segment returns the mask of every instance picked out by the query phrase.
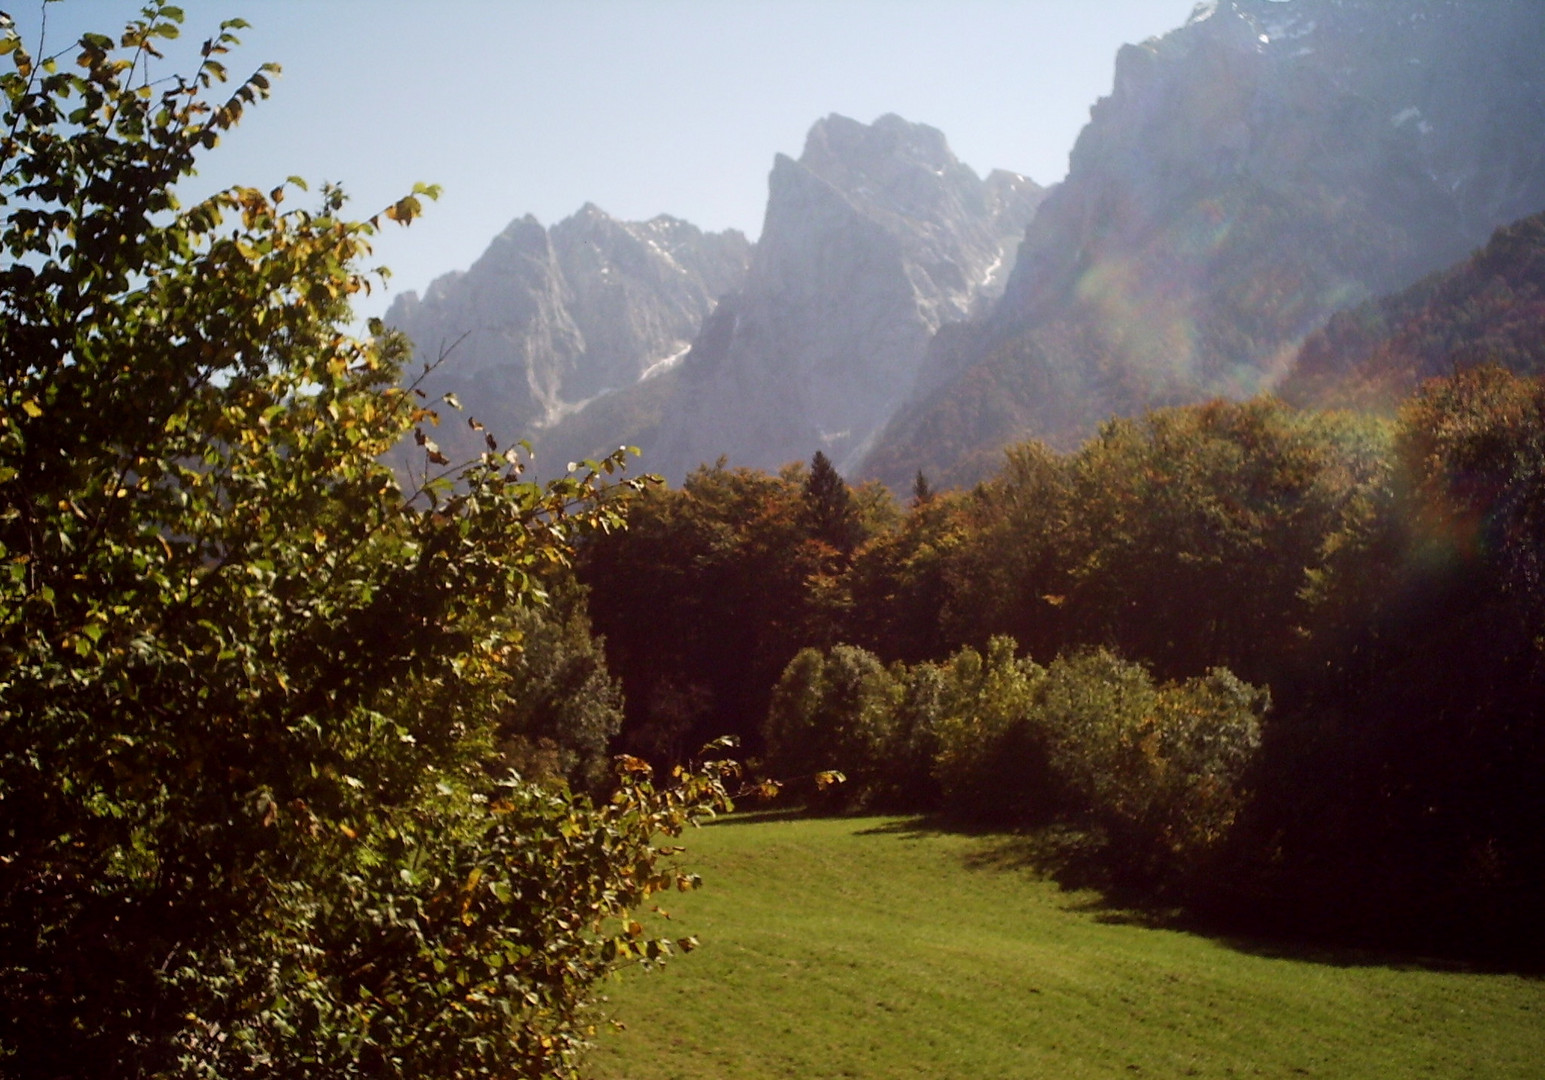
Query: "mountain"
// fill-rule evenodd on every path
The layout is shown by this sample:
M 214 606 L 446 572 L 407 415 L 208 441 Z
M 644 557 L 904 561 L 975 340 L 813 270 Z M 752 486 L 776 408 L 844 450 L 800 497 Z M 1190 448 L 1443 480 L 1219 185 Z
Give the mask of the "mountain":
M 512 222 L 469 270 L 437 278 L 421 298 L 410 291 L 393 302 L 384 319 L 414 340 L 421 361 L 445 360 L 426 378 L 425 389 L 433 397 L 452 391 L 468 412 L 506 440 L 536 435 L 597 395 L 647 379 L 680 361 L 719 295 L 738 289 L 744 279 L 753 247 L 740 232 L 707 233 L 686 222 L 662 215 L 646 222 L 620 222 L 590 204 L 548 230 L 530 215 Z M 448 454 L 458 457 L 481 450 L 481 438 L 463 424 L 447 423 L 434 435 Z
M 1521 374 L 1545 375 L 1545 216 L 1543 212 L 1497 230 L 1485 247 L 1453 267 L 1433 275 L 1394 296 L 1366 303 L 1336 316 L 1302 345 L 1295 366 L 1277 391 L 1285 400 L 1303 407 L 1347 407 L 1390 413 L 1423 379 L 1450 374 L 1456 367 L 1493 362 Z
M 732 464 L 772 468 L 822 449 L 843 467 L 852 467 L 910 390 L 932 335 L 942 326 L 979 312 L 1003 289 L 1015 248 L 1044 191 L 1024 177 L 999 170 L 982 179 L 953 155 L 940 131 L 889 114 L 868 125 L 834 114 L 814 124 L 798 160 L 779 154 L 772 167 L 764 226 L 741 290 L 725 297 L 704 324 L 679 368 L 659 383 L 604 397 L 543 436 L 538 452 L 549 459 L 585 457 L 627 441 L 644 447 L 644 467 L 678 479 L 695 466 L 725 454 Z
M 1198 5 L 1185 27 L 1118 53 L 1112 94 L 1097 104 L 1074 149 L 1067 179 L 1050 194 L 1030 225 L 1002 300 L 983 318 L 936 335 L 915 391 L 858 470 L 903 485 L 919 466 L 942 479 L 969 480 L 1009 441 L 1036 435 L 1064 447 L 1082 439 L 1107 415 L 1217 395 L 1242 396 L 1272 385 L 1290 363 L 1301 340 L 1336 311 L 1407 286 L 1477 247 L 1492 229 L 1545 207 L 1545 4 L 1536 0 L 1222 0 Z

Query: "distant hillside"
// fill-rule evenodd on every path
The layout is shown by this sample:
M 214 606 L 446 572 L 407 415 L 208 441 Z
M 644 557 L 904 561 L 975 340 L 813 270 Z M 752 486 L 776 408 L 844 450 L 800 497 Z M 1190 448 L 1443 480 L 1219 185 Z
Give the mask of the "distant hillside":
M 860 471 L 900 485 L 920 467 L 963 475 L 1005 443 L 1032 435 L 1071 446 L 1107 415 L 1218 395 L 1243 396 L 1272 385 L 1288 366 L 1300 342 L 1338 310 L 1406 286 L 1474 249 L 1497 226 L 1545 208 L 1545 5 L 1533 0 L 1458 3 L 1447 0 L 1221 0 L 1199 5 L 1185 28 L 1119 52 L 1112 95 L 1099 102 L 1073 153 L 1068 178 L 1047 198 L 1030 227 L 1004 297 L 987 319 L 937 336 L 917 392 L 882 436 Z
M 1485 247 L 1456 266 L 1429 277 L 1405 291 L 1334 316 L 1325 328 L 1306 340 L 1294 368 L 1278 391 L 1283 398 L 1301 406 L 1358 408 L 1389 412 L 1425 378 L 1450 374 L 1455 368 L 1483 362 L 1498 363 L 1520 374 L 1545 374 L 1545 214 L 1538 214 L 1497 230 Z

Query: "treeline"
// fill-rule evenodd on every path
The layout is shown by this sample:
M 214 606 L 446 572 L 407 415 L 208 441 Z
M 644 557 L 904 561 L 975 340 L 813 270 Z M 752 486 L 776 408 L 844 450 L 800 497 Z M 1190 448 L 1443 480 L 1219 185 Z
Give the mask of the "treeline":
M 1254 927 L 1420 946 L 1540 951 L 1533 915 L 1545 891 L 1545 615 L 1545 386 L 1484 366 L 1427 384 L 1394 419 L 1296 410 L 1273 399 L 1210 403 L 1113 421 L 1071 455 L 1029 442 L 1010 451 L 997 477 L 966 492 L 933 493 L 922 474 L 904 511 L 879 487 L 847 487 L 822 456 L 774 475 L 720 466 L 700 468 L 679 490 L 655 489 L 633 506 L 628 531 L 596 539 L 581 557 L 593 618 L 627 698 L 621 745 L 660 762 L 681 758 L 713 734 L 736 733 L 772 776 L 840 768 L 852 777 L 836 799 L 1025 826 L 1060 820 L 1089 828 L 1118 874 Z

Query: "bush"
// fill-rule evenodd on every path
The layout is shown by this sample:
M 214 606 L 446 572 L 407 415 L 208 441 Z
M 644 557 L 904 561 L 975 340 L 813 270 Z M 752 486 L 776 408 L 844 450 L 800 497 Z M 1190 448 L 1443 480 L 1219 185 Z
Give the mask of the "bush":
M 1223 668 L 1179 683 L 1157 684 L 1146 669 L 1105 650 L 1089 650 L 1058 659 L 1045 668 L 1016 655 L 1013 639 L 995 637 L 984 655 L 965 647 L 942 663 L 885 669 L 869 652 L 848 646 L 799 652 L 776 687 L 766 729 L 770 768 L 779 775 L 808 776 L 823 768 L 840 768 L 850 779 L 842 798 L 827 803 L 942 811 L 971 822 L 1024 828 L 1060 821 L 1095 829 L 1106 839 L 1108 856 L 1125 878 L 1176 883 L 1198 870 L 1220 845 L 1245 800 L 1240 784 L 1260 745 L 1260 723 L 1271 701 L 1267 692 L 1245 684 Z
M 173 187 L 268 86 L 264 68 L 223 103 L 206 102 L 238 23 L 225 24 L 193 78 L 149 82 L 144 68 L 158 41 L 177 35 L 181 11 L 153 1 L 121 41 L 87 34 L 69 70 L 31 58 L 10 26 L 2 27 L 0 162 L 0 588 L 0 1076 L 572 1076 L 591 985 L 617 963 L 660 958 L 671 943 L 646 940 L 627 912 L 678 878 L 661 867 L 654 839 L 725 799 L 722 764 L 656 789 L 633 762 L 602 806 L 498 772 L 498 713 L 523 680 L 519 637 L 577 537 L 621 524 L 608 460 L 542 488 L 522 480 L 520 455 L 492 441 L 478 460 L 453 468 L 428 434 L 440 418 L 399 382 L 405 344 L 376 326 L 365 340 L 348 334 L 349 299 L 372 283 L 357 268 L 379 223 L 343 219 L 343 195 L 328 188 L 311 211 L 280 208 L 295 189 L 231 189 L 184 209 Z M 412 431 L 430 479 L 406 490 L 380 457 Z M 383 214 L 405 223 L 421 210 L 418 192 Z
M 944 664 L 946 709 L 938 728 L 938 750 L 934 770 L 944 811 L 980 822 L 1010 825 L 1038 823 L 1055 805 L 1044 734 L 1036 721 L 1035 711 L 1044 670 L 1029 660 L 1014 657 L 1014 641 L 1002 636 L 991 640 L 985 657 L 966 647 Z
M 769 773 L 786 782 L 793 781 L 817 793 L 828 792 L 818 800 L 827 805 L 866 806 L 884 791 L 900 689 L 890 673 L 870 652 L 851 646 L 837 645 L 824 655 L 818 650 L 804 649 L 793 658 L 774 690 L 764 733 Z M 817 785 L 817 776 L 833 769 L 845 775 L 845 784 L 834 788 Z
M 1111 842 L 1113 861 L 1127 876 L 1174 881 L 1193 872 L 1220 843 L 1244 803 L 1239 783 L 1260 744 L 1260 721 L 1269 705 L 1269 693 L 1245 684 L 1223 669 L 1176 684 L 1155 685 L 1145 669 L 1101 649 L 1054 661 L 1048 670 L 1038 719 L 1051 746 L 1051 767 L 1063 793 L 1065 814 L 1082 816 L 1103 829 Z

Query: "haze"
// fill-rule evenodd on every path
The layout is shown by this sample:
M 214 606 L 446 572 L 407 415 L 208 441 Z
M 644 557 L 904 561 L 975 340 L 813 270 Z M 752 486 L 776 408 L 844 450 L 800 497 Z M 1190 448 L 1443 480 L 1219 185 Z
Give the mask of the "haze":
M 980 173 L 1006 167 L 1046 184 L 1058 180 L 1092 103 L 1109 91 L 1116 49 L 1180 26 L 1191 8 L 1190 0 L 1038 0 L 782 2 L 516 2 L 443 0 L 432 7 L 395 0 L 198 0 L 186 3 L 185 36 L 159 70 L 188 70 L 192 50 L 226 18 L 240 16 L 252 23 L 229 66 L 234 77 L 272 59 L 285 68 L 275 90 L 207 160 L 194 192 L 241 182 L 269 186 L 290 175 L 343 184 L 361 217 L 390 202 L 420 180 L 443 185 L 444 197 L 419 224 L 383 235 L 376 256 L 395 271 L 388 289 L 362 306 L 377 314 L 396 290 L 422 289 L 437 275 L 469 265 L 505 223 L 528 211 L 549 225 L 590 201 L 630 221 L 666 212 L 708 229 L 738 228 L 754 239 L 759 232 L 773 153 L 798 155 L 811 122 L 833 111 L 867 122 L 889 111 L 943 130 L 956 153 Z M 84 30 L 117 33 L 138 3 L 70 1 L 47 6 L 49 52 L 57 51 Z M 11 8 L 28 42 L 35 42 L 42 4 Z

